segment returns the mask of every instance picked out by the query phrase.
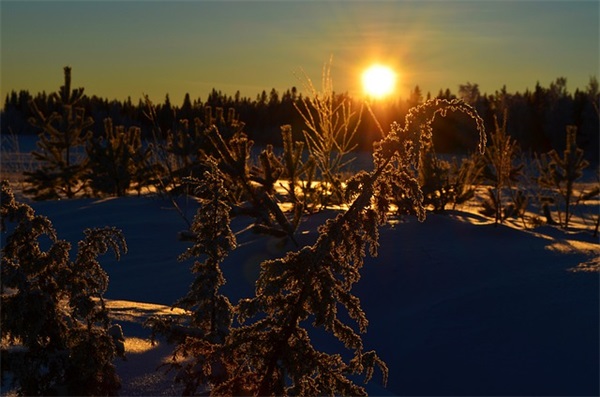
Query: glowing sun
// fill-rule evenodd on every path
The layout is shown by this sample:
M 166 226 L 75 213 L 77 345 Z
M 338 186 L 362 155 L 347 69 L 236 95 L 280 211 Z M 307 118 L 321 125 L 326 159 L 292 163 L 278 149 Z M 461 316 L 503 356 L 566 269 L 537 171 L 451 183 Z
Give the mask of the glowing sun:
M 363 72 L 362 77 L 363 88 L 368 95 L 375 98 L 381 98 L 393 92 L 395 88 L 396 80 L 396 74 L 390 67 L 377 64 L 371 66 Z

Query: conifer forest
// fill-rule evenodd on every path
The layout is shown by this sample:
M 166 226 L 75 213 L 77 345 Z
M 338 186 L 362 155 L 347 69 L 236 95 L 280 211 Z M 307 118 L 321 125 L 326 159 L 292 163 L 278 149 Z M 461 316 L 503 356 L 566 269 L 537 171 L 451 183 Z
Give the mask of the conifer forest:
M 481 92 L 476 82 L 425 93 L 416 85 L 408 97 L 369 101 L 334 91 L 328 67 L 324 67 L 322 88 L 307 80 L 301 89 L 263 91 L 254 99 L 212 90 L 206 98 L 149 98 L 107 100 L 85 91 L 75 69 L 57 71 L 57 91 L 50 93 L 10 92 L 1 111 L 1 395 L 211 395 L 215 396 L 426 395 L 599 395 L 600 369 L 599 323 L 600 221 L 600 85 L 593 76 L 586 87 L 569 93 L 565 77 L 524 92 Z

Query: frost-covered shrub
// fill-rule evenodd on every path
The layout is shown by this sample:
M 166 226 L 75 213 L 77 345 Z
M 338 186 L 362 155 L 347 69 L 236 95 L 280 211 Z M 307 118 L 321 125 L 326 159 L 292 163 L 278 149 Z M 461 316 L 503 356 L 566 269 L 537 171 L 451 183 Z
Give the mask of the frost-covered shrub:
M 234 214 L 243 214 L 253 216 L 256 220 L 253 226 L 254 231 L 292 239 L 300 218 L 300 209 L 297 205 L 294 214 L 289 218 L 278 205 L 279 201 L 274 190 L 274 183 L 285 173 L 284 161 L 276 156 L 270 146 L 261 152 L 259 156 L 259 163 L 255 165 L 251 164 L 250 155 L 254 142 L 242 133 L 235 134 L 231 139 L 227 140 L 220 132 L 216 125 L 212 125 L 205 133 L 211 145 L 215 160 L 222 173 L 229 197 L 233 199 L 232 205 Z
M 302 161 L 304 144 L 292 141 L 291 126 L 282 126 L 283 154 L 277 155 L 270 144 L 258 154 L 256 161 L 252 155 L 253 142 L 243 131 L 244 123 L 240 121 L 231 107 L 225 115 L 223 108 L 206 106 L 204 120 L 195 119 L 192 126 L 188 120 L 180 120 L 179 124 L 172 129 L 167 131 L 165 145 L 158 140 L 153 144 L 155 163 L 163 165 L 164 172 L 159 184 L 159 191 L 182 193 L 189 193 L 188 186 L 184 181 L 189 177 L 196 178 L 212 167 L 209 163 L 216 162 L 223 178 L 228 201 L 232 208 L 232 215 L 246 215 L 254 217 L 256 221 L 252 227 L 255 232 L 294 239 L 293 235 L 303 212 L 313 210 L 317 207 L 316 200 L 322 201 L 317 188 L 312 187 L 317 165 L 312 157 Z M 279 206 L 281 195 L 277 188 L 281 186 L 281 178 L 288 181 L 286 188 L 288 195 L 284 198 L 293 204 L 291 215 L 287 215 Z M 146 97 L 147 109 L 147 116 L 154 125 L 155 135 L 162 137 L 163 133 L 158 124 L 156 112 L 150 100 Z
M 483 166 L 480 153 L 475 153 L 459 161 L 454 157 L 450 162 L 437 157 L 432 141 L 424 144 L 424 149 L 421 155 L 421 163 L 418 172 L 419 183 L 423 192 L 425 206 L 436 212 L 443 212 L 449 204 L 454 208 L 474 197 L 477 186 L 480 182 Z
M 281 157 L 281 161 L 283 168 L 281 179 L 286 180 L 287 186 L 283 185 L 288 195 L 289 200 L 293 203 L 295 212 L 305 212 L 312 213 L 321 209 L 324 203 L 322 198 L 327 194 L 323 191 L 324 185 L 316 182 L 316 175 L 317 163 L 312 155 L 308 156 L 304 162 L 302 158 L 305 146 L 304 142 L 296 141 L 292 141 L 292 130 L 290 125 L 283 125 L 281 129 L 283 145 L 283 153 Z
M 234 134 L 231 139 L 226 139 L 214 124 L 204 132 L 211 146 L 210 156 L 205 156 L 203 162 L 215 160 L 224 179 L 224 183 L 232 208 L 232 215 L 245 215 L 255 217 L 253 231 L 294 240 L 294 234 L 303 215 L 321 210 L 324 205 L 324 197 L 331 195 L 331 184 L 316 180 L 317 162 L 313 156 L 309 154 L 303 158 L 305 143 L 292 140 L 291 126 L 287 125 L 280 126 L 284 151 L 277 155 L 272 146 L 268 145 L 260 152 L 256 162 L 250 157 L 254 142 L 242 133 Z M 279 207 L 281 202 L 292 203 L 292 209 L 286 213 Z
M 480 181 L 483 167 L 480 154 L 476 153 L 460 160 L 454 158 L 449 161 L 441 159 L 437 157 L 432 143 L 425 144 L 425 150 L 422 155 L 418 175 L 419 183 L 424 195 L 424 203 L 427 208 L 435 212 L 444 212 L 449 204 L 453 208 L 464 203 L 475 196 L 475 192 Z
M 574 184 L 583 174 L 583 170 L 589 166 L 589 162 L 584 157 L 584 151 L 577 147 L 576 140 L 577 126 L 567 126 L 566 131 L 566 147 L 561 156 L 556 150 L 552 150 L 546 154 L 543 154 L 538 162 L 540 175 L 538 181 L 541 187 L 553 189 L 557 192 L 563 203 L 564 219 L 562 219 L 560 208 L 561 207 L 557 205 L 561 225 L 566 229 L 572 215 L 572 207 L 575 200 L 574 193 Z M 595 190 L 592 196 L 599 194 Z
M 282 258 L 263 262 L 253 298 L 241 300 L 232 310 L 240 325 L 231 327 L 216 338 L 205 330 L 197 333 L 188 332 L 171 365 L 184 369 L 185 393 L 195 393 L 206 388 L 214 395 L 366 395 L 365 389 L 351 380 L 350 376 L 364 374 L 366 383 L 371 380 L 377 367 L 382 372 L 384 384 L 389 374 L 386 365 L 374 351 L 365 351 L 360 333 L 366 332 L 368 321 L 361 307 L 359 298 L 352 294 L 352 287 L 360 278 L 360 271 L 367 253 L 376 257 L 379 244 L 378 228 L 386 222 L 390 208 L 399 194 L 409 197 L 420 218 L 424 218 L 423 196 L 414 172 L 420 163 L 419 158 L 423 144 L 431 137 L 431 123 L 436 114 L 445 115 L 447 111 L 462 111 L 474 118 L 481 136 L 480 149 L 486 147 L 482 120 L 470 106 L 460 101 L 436 100 L 410 110 L 403 128 L 394 122 L 389 133 L 376 147 L 374 158 L 375 169 L 371 172 L 361 172 L 350 179 L 344 194 L 351 207 L 320 227 L 318 239 L 314 244 L 289 253 Z M 221 299 L 216 291 L 222 283 L 217 267 L 211 267 L 210 276 L 203 277 L 202 295 L 194 284 L 186 298 L 188 307 L 205 307 L 203 318 L 216 311 L 206 310 L 216 298 Z M 333 335 L 350 351 L 351 357 L 348 361 L 339 354 L 331 354 L 314 349 L 309 334 L 309 328 L 321 328 Z M 205 254 L 212 243 L 210 237 L 231 235 L 223 216 L 217 216 L 220 221 L 209 226 L 206 220 L 198 231 L 193 255 Z M 214 198 L 206 200 L 202 212 L 217 212 L 213 208 L 226 208 Z M 219 324 L 226 324 L 231 318 L 228 311 L 222 309 Z M 167 324 L 161 330 L 166 333 L 182 328 Z M 218 198 L 224 196 L 220 185 L 212 189 Z M 234 248 L 228 242 L 222 249 Z M 221 237 L 215 241 L 230 241 Z
M 160 125 L 156 109 L 147 95 L 145 96 L 146 109 L 144 113 L 153 126 L 154 143 L 150 146 L 153 151 L 154 163 L 160 166 L 162 174 L 157 187 L 160 191 L 172 193 L 180 193 L 186 189 L 184 179 L 188 177 L 197 177 L 203 174 L 207 167 L 202 164 L 207 156 L 218 157 L 218 153 L 215 149 L 206 133 L 212 127 L 216 128 L 224 140 L 228 141 L 239 135 L 243 135 L 243 131 L 245 124 L 241 121 L 233 108 L 229 108 L 226 114 L 223 108 L 217 106 L 214 110 L 211 106 L 205 106 L 203 120 L 197 117 L 192 120 L 186 119 L 181 119 L 170 128 L 165 131 Z
M 459 164 L 455 161 L 451 163 L 437 158 L 432 144 L 432 129 L 431 125 L 437 115 L 445 116 L 448 111 L 462 111 L 477 121 L 477 125 L 480 136 L 479 148 L 482 152 L 487 138 L 482 134 L 483 128 L 482 121 L 474 109 L 465 107 L 470 105 L 460 102 L 437 99 L 428 101 L 421 105 L 410 110 L 406 117 L 404 127 L 394 123 L 391 128 L 399 134 L 411 133 L 415 135 L 420 134 L 420 139 L 408 144 L 413 148 L 405 154 L 411 157 L 408 164 L 404 167 L 405 173 L 403 177 L 405 181 L 404 186 L 411 186 L 410 190 L 403 190 L 392 187 L 396 191 L 393 195 L 393 203 L 396 207 L 399 214 L 411 214 L 422 217 L 426 206 L 431 205 L 435 211 L 443 211 L 448 203 L 461 204 L 473 197 L 482 169 L 482 165 L 479 159 L 480 154 L 475 154 L 464 160 Z M 416 201 L 422 205 L 415 205 L 414 196 L 424 196 Z M 456 106 L 457 102 L 463 104 L 459 110 Z
M 323 66 L 322 79 L 322 91 L 317 90 L 309 77 L 305 76 L 304 88 L 310 94 L 302 98 L 298 103 L 294 103 L 295 108 L 301 117 L 306 128 L 303 133 L 308 151 L 313 159 L 320 174 L 319 176 L 326 188 L 321 191 L 320 198 L 323 206 L 330 204 L 340 204 L 343 200 L 342 172 L 346 166 L 354 160 L 351 153 L 357 146 L 355 136 L 361 121 L 363 108 L 353 109 L 353 101 L 346 95 L 335 95 L 331 73 L 331 61 Z
M 452 203 L 454 208 L 458 205 L 466 202 L 475 196 L 476 190 L 481 180 L 484 165 L 481 160 L 481 156 L 479 153 L 475 153 L 459 161 L 455 159 L 451 163 L 452 189 Z
M 1 193 L 1 224 L 3 233 L 8 233 L 2 250 L 1 269 L 1 315 L 3 348 L 2 361 L 14 375 L 19 392 L 25 395 L 111 395 L 116 393 L 121 385 L 112 362 L 116 354 L 112 336 L 108 334 L 110 323 L 107 310 L 102 297 L 108 286 L 108 279 L 97 258 L 112 248 L 118 260 L 121 251 L 126 251 L 125 241 L 120 231 L 113 228 L 91 229 L 84 230 L 85 238 L 79 242 L 77 254 L 73 261 L 69 256 L 71 246 L 67 241 L 59 240 L 49 218 L 35 214 L 30 206 L 16 201 L 7 181 L 3 181 Z

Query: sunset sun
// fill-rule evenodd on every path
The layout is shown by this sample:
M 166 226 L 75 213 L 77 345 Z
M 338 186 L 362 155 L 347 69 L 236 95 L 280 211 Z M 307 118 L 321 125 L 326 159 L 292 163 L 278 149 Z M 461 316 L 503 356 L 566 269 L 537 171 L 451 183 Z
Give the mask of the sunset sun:
M 362 75 L 362 81 L 364 90 L 366 94 L 374 98 L 381 98 L 393 92 L 395 88 L 396 80 L 396 74 L 390 67 L 377 64 L 371 66 L 364 71 Z

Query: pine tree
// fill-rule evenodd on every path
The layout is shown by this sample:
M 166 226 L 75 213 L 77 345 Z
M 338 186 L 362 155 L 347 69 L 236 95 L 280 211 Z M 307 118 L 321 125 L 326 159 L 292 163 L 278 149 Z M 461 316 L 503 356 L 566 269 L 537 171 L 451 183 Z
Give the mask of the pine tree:
M 87 185 L 91 188 L 95 195 L 106 194 L 117 196 L 124 196 L 133 184 L 137 184 L 138 193 L 144 185 L 150 183 L 151 176 L 148 171 L 151 153 L 151 147 L 143 148 L 141 140 L 141 130 L 137 127 L 131 127 L 127 130 L 122 126 L 113 127 L 112 119 L 108 118 L 104 120 L 104 136 L 88 139 L 86 149 L 89 165 L 86 173 Z
M 181 119 L 176 129 L 167 131 L 166 145 L 165 149 L 172 161 L 169 162 L 170 176 L 172 182 L 176 187 L 186 177 L 202 175 L 200 162 L 202 157 L 203 151 L 207 149 L 207 140 L 203 131 L 207 127 L 199 118 L 195 118 L 191 126 L 189 119 Z
M 265 233 L 281 237 L 288 237 L 294 241 L 293 234 L 297 227 L 299 219 L 296 215 L 291 222 L 278 205 L 277 199 L 273 193 L 273 183 L 282 175 L 283 166 L 280 160 L 276 158 L 269 147 L 259 155 L 262 168 L 257 169 L 250 166 L 249 162 L 251 150 L 254 143 L 244 133 L 236 132 L 231 139 L 225 140 L 217 125 L 213 124 L 204 131 L 212 147 L 211 152 L 215 153 L 214 158 L 218 160 L 219 167 L 226 179 L 226 184 L 231 198 L 232 191 L 239 201 L 234 203 L 236 212 L 254 216 L 256 220 L 253 228 L 256 232 Z M 251 209 L 244 209 L 240 207 L 241 202 L 246 202 L 250 204 Z
M 523 164 L 515 164 L 516 157 L 519 151 L 518 145 L 506 132 L 507 111 L 505 111 L 503 117 L 503 122 L 501 126 L 496 117 L 494 117 L 495 129 L 490 138 L 491 142 L 485 153 L 484 160 L 486 165 L 484 171 L 484 178 L 492 183 L 492 187 L 487 189 L 488 197 L 482 204 L 484 208 L 483 213 L 487 215 L 493 215 L 495 220 L 495 225 L 502 222 L 506 217 L 504 210 L 503 192 L 507 190 L 511 191 L 511 198 L 512 194 L 513 184 L 517 182 L 520 175 L 522 174 Z
M 15 377 L 19 392 L 25 395 L 114 395 L 121 385 L 112 362 L 116 354 L 113 338 L 108 332 L 110 324 L 103 297 L 108 285 L 108 278 L 97 258 L 112 248 L 118 260 L 121 251 L 126 251 L 125 241 L 120 231 L 113 228 L 89 229 L 84 231 L 85 237 L 78 245 L 78 251 L 74 261 L 69 258 L 70 244 L 63 240 L 59 240 L 49 219 L 36 213 L 27 205 L 16 201 L 7 181 L 3 181 L 1 193 L 1 222 L 2 232 L 9 232 L 2 250 L 1 269 L 2 338 L 8 342 L 8 349 L 2 352 L 2 357 Z M 43 240 L 50 240 L 48 250 L 43 250 Z
M 566 131 L 566 147 L 561 158 L 556 150 L 552 150 L 546 154 L 542 156 L 539 168 L 540 173 L 539 182 L 541 186 L 556 189 L 564 201 L 564 206 L 565 216 L 563 226 L 567 230 L 572 213 L 571 209 L 574 198 L 574 184 L 583 174 L 583 170 L 589 166 L 589 162 L 584 157 L 584 151 L 577 147 L 576 140 L 577 126 L 567 126 Z
M 91 136 L 91 132 L 84 131 L 94 123 L 93 118 L 85 116 L 85 109 L 77 105 L 83 97 L 83 88 L 71 89 L 71 67 L 64 67 L 64 78 L 65 82 L 58 93 L 52 94 L 52 98 L 56 101 L 62 113 L 54 112 L 48 117 L 41 111 L 35 101 L 31 100 L 29 104 L 34 117 L 29 120 L 32 125 L 42 130 L 37 143 L 39 151 L 31 152 L 34 158 L 42 162 L 41 168 L 32 172 L 25 172 L 26 181 L 32 185 L 25 192 L 33 195 L 35 199 L 43 200 L 64 197 L 71 198 L 84 188 L 82 180 L 86 167 L 86 161 L 77 158 L 78 151 L 82 151 L 86 140 Z
M 291 125 L 283 125 L 281 128 L 283 147 L 283 153 L 281 158 L 281 162 L 283 166 L 283 173 L 280 178 L 287 180 L 287 187 L 285 187 L 291 202 L 294 203 L 294 211 L 307 211 L 310 213 L 317 211 L 323 204 L 321 198 L 325 194 L 320 190 L 324 188 L 323 184 L 315 183 L 317 165 L 314 157 L 309 155 L 305 162 L 302 158 L 305 144 L 299 141 L 293 141 L 292 136 L 292 129 Z

